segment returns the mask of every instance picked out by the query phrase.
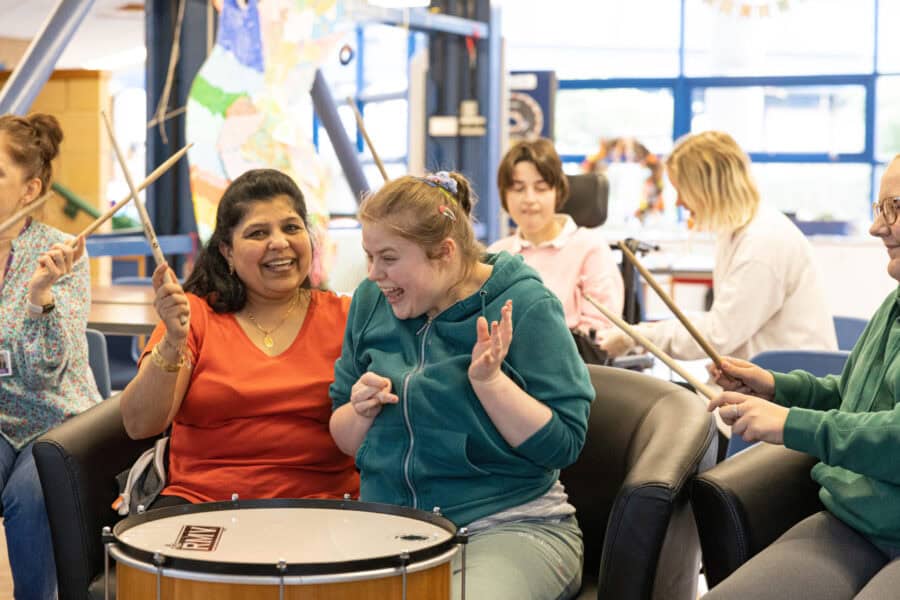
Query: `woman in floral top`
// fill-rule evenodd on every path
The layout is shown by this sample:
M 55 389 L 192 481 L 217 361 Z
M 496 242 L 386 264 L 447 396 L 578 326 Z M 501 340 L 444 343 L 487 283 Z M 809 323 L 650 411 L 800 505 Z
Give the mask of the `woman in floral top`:
M 81 237 L 73 246 L 68 235 L 28 217 L 0 234 L 0 500 L 16 599 L 44 599 L 56 597 L 56 574 L 46 510 L 32 454 L 32 441 L 53 426 L 101 401 L 89 364 L 85 330 L 90 305 L 89 268 Z M 49 189 L 52 162 L 63 136 L 58 121 L 50 115 L 35 114 L 28 117 L 0 116 L 0 223 L 35 200 Z

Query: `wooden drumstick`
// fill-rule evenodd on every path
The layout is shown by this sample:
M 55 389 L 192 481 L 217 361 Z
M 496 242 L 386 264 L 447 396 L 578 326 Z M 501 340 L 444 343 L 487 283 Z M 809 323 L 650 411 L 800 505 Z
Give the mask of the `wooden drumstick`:
M 9 229 L 24 218 L 45 204 L 53 195 L 52 189 L 34 201 L 22 208 L 2 223 L 0 223 L 0 233 L 2 233 Z
M 141 191 L 153 183 L 166 172 L 192 147 L 193 143 L 189 143 L 174 154 L 150 173 L 144 181 L 136 187 L 137 191 Z M 92 234 L 130 201 L 132 197 L 130 193 L 115 204 L 83 230 L 79 235 L 86 237 Z
M 132 200 L 137 210 L 143 226 L 145 236 L 151 248 L 156 266 L 167 265 L 165 257 L 159 245 L 152 223 L 144 205 L 139 197 L 123 155 L 114 134 L 111 123 L 105 111 L 101 111 L 104 123 L 113 148 L 129 189 Z M 187 317 L 182 314 L 181 321 L 182 325 L 187 323 Z M 169 277 L 174 280 L 170 273 Z
M 40 198 L 26 206 L 0 224 L 0 233 L 4 232 L 32 212 L 44 205 L 53 195 L 52 190 L 44 194 Z M 182 148 L 154 170 L 137 188 L 139 192 L 154 182 L 173 166 L 188 150 L 193 144 L 191 143 Z M 88 237 L 131 200 L 130 194 L 110 208 L 76 236 Z
M 589 295 L 584 294 L 584 298 L 599 310 L 608 319 L 642 346 L 652 353 L 683 378 L 699 392 L 710 400 L 718 396 L 714 390 L 694 377 L 686 370 L 652 342 L 637 330 L 629 325 L 620 317 L 598 302 Z
M 624 256 L 637 268 L 641 275 L 654 290 L 662 300 L 678 319 L 685 327 L 694 339 L 702 348 L 715 364 L 717 368 L 722 369 L 722 361 L 721 357 L 678 307 L 667 293 L 661 287 L 652 275 L 627 246 L 623 241 L 619 241 L 618 245 Z
M 377 153 L 371 140 L 367 132 L 363 121 L 363 117 L 358 108 L 353 98 L 348 96 L 347 99 L 347 103 L 353 110 L 358 128 L 363 137 L 366 144 L 371 152 L 373 159 L 381 174 L 385 182 L 387 182 L 389 178 L 385 168 Z

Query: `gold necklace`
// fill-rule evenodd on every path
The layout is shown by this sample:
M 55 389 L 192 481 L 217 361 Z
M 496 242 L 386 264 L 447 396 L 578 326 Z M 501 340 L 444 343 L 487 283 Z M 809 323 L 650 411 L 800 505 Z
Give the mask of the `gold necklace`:
M 302 293 L 298 290 L 289 307 L 279 322 L 274 326 L 268 329 L 261 326 L 248 308 L 246 311 L 247 316 L 257 329 L 264 334 L 263 343 L 266 348 L 272 348 L 274 345 L 274 341 L 270 335 L 283 324 L 287 318 L 297 305 Z

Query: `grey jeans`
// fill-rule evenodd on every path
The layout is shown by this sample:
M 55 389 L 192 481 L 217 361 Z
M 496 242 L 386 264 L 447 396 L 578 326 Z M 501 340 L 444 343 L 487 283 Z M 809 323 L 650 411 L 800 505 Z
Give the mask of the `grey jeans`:
M 881 549 L 859 533 L 828 512 L 824 511 L 815 514 L 800 522 L 729 576 L 706 595 L 703 600 L 735 599 L 748 600 L 776 599 L 857 600 L 883 600 L 900 596 L 900 562 L 895 551 Z
M 466 549 L 466 600 L 566 600 L 573 597 L 580 589 L 583 554 L 582 534 L 574 515 L 559 522 L 545 521 L 526 521 L 501 524 L 471 536 Z M 460 553 L 453 560 L 452 599 L 459 600 L 461 596 Z

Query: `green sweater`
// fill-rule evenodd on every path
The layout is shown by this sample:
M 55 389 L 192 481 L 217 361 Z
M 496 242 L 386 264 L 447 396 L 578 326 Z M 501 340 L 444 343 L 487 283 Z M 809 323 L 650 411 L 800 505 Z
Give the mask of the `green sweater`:
M 536 272 L 517 257 L 502 253 L 485 257 L 495 268 L 479 292 L 454 304 L 431 320 L 422 317 L 399 320 L 377 286 L 366 280 L 356 289 L 350 309 L 341 358 L 335 363 L 335 380 L 329 391 L 335 409 L 348 402 L 351 387 L 366 370 L 390 378 L 400 403 L 383 406 L 357 453 L 356 462 L 361 474 L 361 500 L 409 506 L 430 511 L 435 507 L 459 526 L 535 499 L 547 492 L 558 478 L 559 469 L 576 461 L 585 440 L 590 403 L 595 395 L 589 376 L 568 330 L 560 301 L 543 286 Z M 553 411 L 550 421 L 517 447 L 510 446 L 499 433 L 470 386 L 467 373 L 476 336 L 476 319 L 482 314 L 490 321 L 500 319 L 500 310 L 507 299 L 513 299 L 513 338 L 502 368 L 518 385 Z
M 789 374 L 775 374 L 775 402 L 790 408 L 784 431 L 784 446 L 815 456 L 821 460 L 812 470 L 812 476 L 821 486 L 820 497 L 825 506 L 840 519 L 876 542 L 890 546 L 900 547 L 900 397 L 900 288 L 888 296 L 873 317 L 854 348 L 840 376 L 814 377 L 804 371 L 794 371 Z

